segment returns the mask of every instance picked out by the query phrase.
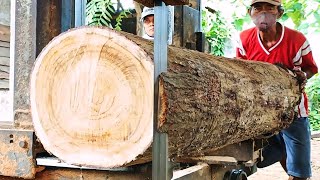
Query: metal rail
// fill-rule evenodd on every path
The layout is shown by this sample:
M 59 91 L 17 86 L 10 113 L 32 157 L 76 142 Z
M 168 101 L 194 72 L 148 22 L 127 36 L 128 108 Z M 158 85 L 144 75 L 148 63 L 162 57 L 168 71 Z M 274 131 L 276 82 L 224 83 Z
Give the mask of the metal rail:
M 157 125 L 158 119 L 158 109 L 159 101 L 158 97 L 159 89 L 159 75 L 163 72 L 167 71 L 167 50 L 168 28 L 168 12 L 167 8 L 164 3 L 160 0 L 155 0 L 155 23 L 154 27 L 155 31 L 154 42 L 154 117 L 154 131 L 153 135 L 152 166 L 152 180 L 167 180 L 172 178 L 172 171 L 169 172 L 170 166 L 169 168 L 168 155 L 168 135 L 165 133 L 161 133 L 157 131 L 158 123 Z

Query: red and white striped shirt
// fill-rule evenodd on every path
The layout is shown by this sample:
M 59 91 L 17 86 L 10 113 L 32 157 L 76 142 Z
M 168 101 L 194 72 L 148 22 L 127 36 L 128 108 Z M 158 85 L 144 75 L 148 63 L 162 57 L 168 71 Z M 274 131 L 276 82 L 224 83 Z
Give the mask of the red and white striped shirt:
M 312 52 L 309 44 L 307 40 L 303 34 L 299 32 L 286 27 L 282 25 L 282 32 L 281 36 L 279 40 L 272 48 L 266 49 L 263 45 L 260 39 L 258 29 L 254 27 L 244 31 L 240 35 L 240 39 L 238 40 L 237 53 L 237 57 L 244 59 L 267 62 L 274 64 L 278 63 L 283 65 L 290 69 L 297 67 L 303 69 L 309 69 L 314 73 L 318 73 L 318 69 L 312 55 Z M 303 92 L 300 105 L 297 108 L 299 118 L 300 117 L 308 117 L 308 103 L 307 96 Z

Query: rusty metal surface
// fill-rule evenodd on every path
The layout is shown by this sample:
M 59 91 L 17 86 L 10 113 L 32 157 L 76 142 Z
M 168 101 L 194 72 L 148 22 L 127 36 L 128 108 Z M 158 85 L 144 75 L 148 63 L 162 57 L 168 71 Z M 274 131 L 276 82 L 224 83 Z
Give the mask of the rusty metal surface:
M 30 109 L 29 90 L 29 85 L 30 73 L 33 67 L 33 64 L 35 60 L 36 50 L 36 16 L 37 8 L 36 10 L 37 0 L 15 0 L 11 2 L 15 9 L 15 14 L 10 14 L 15 17 L 15 21 L 11 28 L 11 32 L 15 31 L 14 32 L 15 37 L 14 38 L 13 48 L 15 53 L 14 54 L 14 100 L 13 104 L 14 112 L 20 111 L 26 111 Z M 22 124 L 32 124 L 30 116 L 23 116 L 15 115 L 15 122 Z
M 172 44 L 178 47 L 182 47 L 183 31 L 183 24 L 182 11 L 183 7 L 181 6 L 179 6 L 174 8 L 174 29 L 173 38 L 173 42 Z
M 197 10 L 191 7 L 185 6 L 176 6 L 174 10 L 174 15 L 175 17 L 174 26 L 173 45 L 180 47 L 187 47 L 185 48 L 196 50 L 196 36 L 195 32 L 198 32 L 200 29 L 200 12 Z
M 199 32 L 201 23 L 200 22 L 200 13 L 199 11 L 187 6 L 183 6 L 183 26 L 184 24 L 183 33 L 183 46 L 189 48 L 187 49 L 191 49 L 195 50 L 196 48 L 196 37 L 195 32 Z
M 33 158 L 33 146 L 34 132 L 29 130 L 13 130 L 1 129 L 0 132 L 0 175 L 7 176 L 15 177 L 19 177 L 27 179 L 32 179 L 35 175 L 35 162 Z
M 36 51 L 37 56 L 41 51 L 53 38 L 61 33 L 61 1 L 59 0 L 40 0 L 42 1 L 37 1 L 37 36 L 36 40 L 37 42 Z

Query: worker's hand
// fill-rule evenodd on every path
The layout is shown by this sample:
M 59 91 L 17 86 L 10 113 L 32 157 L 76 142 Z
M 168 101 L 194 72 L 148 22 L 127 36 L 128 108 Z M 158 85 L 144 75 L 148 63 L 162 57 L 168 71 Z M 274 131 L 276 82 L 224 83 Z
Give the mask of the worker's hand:
M 306 73 L 301 70 L 301 68 L 297 67 L 296 67 L 291 71 L 294 73 L 295 77 L 298 81 L 300 87 L 300 91 L 303 92 L 305 88 L 307 82 L 307 78 Z
M 300 67 L 297 67 L 297 66 L 292 69 L 290 69 L 286 68 L 283 64 L 277 63 L 275 64 L 273 64 L 285 70 L 291 75 L 296 78 L 298 82 L 300 87 L 300 91 L 303 92 L 305 88 L 307 82 L 307 78 L 306 73 L 302 71 Z

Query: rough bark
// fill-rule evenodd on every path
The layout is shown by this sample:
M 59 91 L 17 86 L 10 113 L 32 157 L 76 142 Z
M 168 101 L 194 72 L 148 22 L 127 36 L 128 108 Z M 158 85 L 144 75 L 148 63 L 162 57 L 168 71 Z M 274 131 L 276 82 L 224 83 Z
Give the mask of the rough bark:
M 181 156 L 189 155 L 198 156 L 205 154 L 206 152 L 221 148 L 227 145 L 239 142 L 256 137 L 262 134 L 277 131 L 289 125 L 294 115 L 293 110 L 299 101 L 299 88 L 295 79 L 285 71 L 271 64 L 251 61 L 245 61 L 212 56 L 202 53 L 171 47 L 169 50 L 169 72 L 161 74 L 160 81 L 160 92 L 161 104 L 159 124 L 160 131 L 168 133 L 170 149 L 172 155 Z
M 34 128 L 45 149 L 68 163 L 100 168 L 121 166 L 136 159 L 132 164 L 143 163 L 151 160 L 150 146 L 152 142 L 153 111 L 153 43 L 131 34 L 118 32 L 105 28 L 83 27 L 63 34 L 57 37 L 46 46 L 37 59 L 31 77 L 31 103 Z M 171 157 L 184 156 L 201 156 L 206 153 L 230 144 L 253 138 L 264 133 L 277 131 L 289 124 L 292 120 L 294 107 L 298 104 L 300 93 L 296 80 L 284 70 L 270 64 L 217 57 L 194 51 L 170 46 L 168 53 L 168 72 L 161 75 L 160 80 L 160 99 L 159 130 L 169 134 L 169 151 Z

